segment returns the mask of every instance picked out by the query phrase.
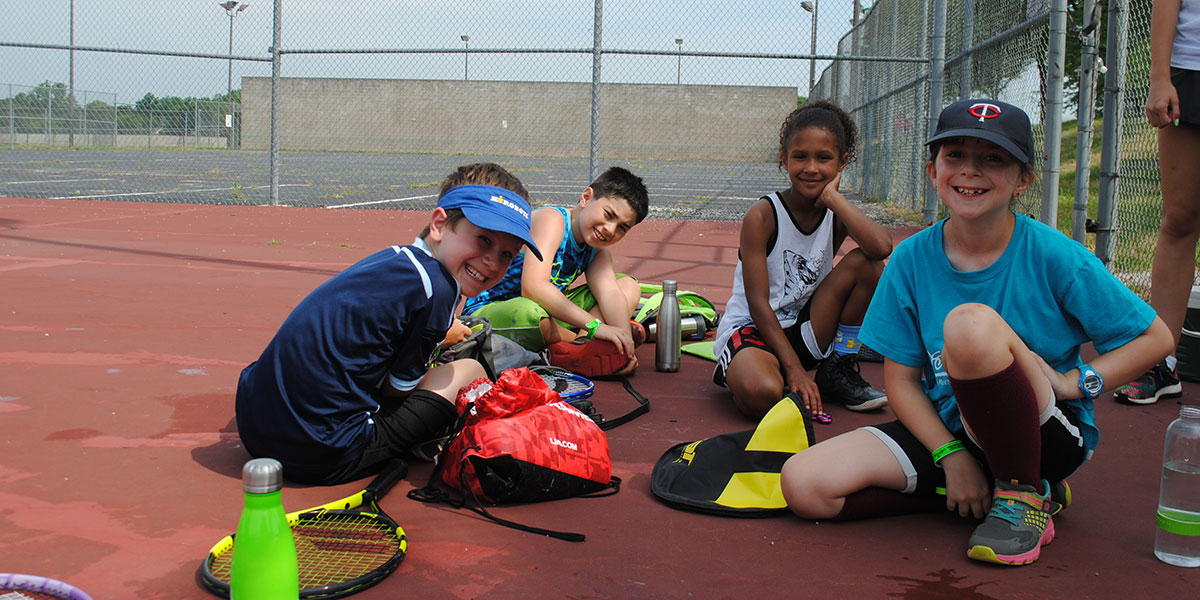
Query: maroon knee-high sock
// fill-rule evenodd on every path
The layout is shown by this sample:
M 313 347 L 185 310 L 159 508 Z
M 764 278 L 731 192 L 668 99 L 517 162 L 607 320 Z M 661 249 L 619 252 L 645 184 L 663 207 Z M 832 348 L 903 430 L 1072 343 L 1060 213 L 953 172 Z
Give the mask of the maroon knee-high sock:
M 869 487 L 847 496 L 841 510 L 833 519 L 838 521 L 901 515 L 945 510 L 946 505 L 945 498 L 940 496 L 936 497 L 904 493 L 899 491 L 876 487 Z
M 1041 437 L 1036 393 L 1031 383 L 1014 362 L 996 374 L 976 379 L 950 379 L 960 411 L 983 451 L 993 474 L 999 480 L 1013 480 L 1040 487 Z

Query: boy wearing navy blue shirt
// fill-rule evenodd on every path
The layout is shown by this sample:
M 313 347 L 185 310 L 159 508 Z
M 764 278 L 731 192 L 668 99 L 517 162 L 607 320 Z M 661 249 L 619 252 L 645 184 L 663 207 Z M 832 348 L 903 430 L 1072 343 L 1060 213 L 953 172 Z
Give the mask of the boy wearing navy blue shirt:
M 428 226 L 410 246 L 393 246 L 365 258 L 315 289 L 289 315 L 257 361 L 244 368 L 238 383 L 236 411 L 239 434 L 250 455 L 279 459 L 289 480 L 330 485 L 355 480 L 376 472 L 385 460 L 405 454 L 413 446 L 442 434 L 456 419 L 453 401 L 459 389 L 485 374 L 481 364 L 469 359 L 429 368 L 439 347 L 454 340 L 447 338 L 460 297 L 477 295 L 499 281 L 523 245 L 540 258 L 541 254 L 530 236 L 530 209 L 522 183 L 496 164 L 463 166 L 443 183 L 442 194 Z M 504 185 L 457 185 L 453 183 L 479 181 Z

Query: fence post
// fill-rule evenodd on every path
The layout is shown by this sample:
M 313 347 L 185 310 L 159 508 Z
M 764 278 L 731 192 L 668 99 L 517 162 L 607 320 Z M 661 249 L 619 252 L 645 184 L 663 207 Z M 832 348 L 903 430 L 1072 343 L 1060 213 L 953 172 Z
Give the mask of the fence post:
M 960 73 L 958 100 L 964 100 L 972 97 L 973 73 L 973 55 L 967 51 L 974 45 L 975 0 L 965 0 L 964 5 L 963 25 L 961 32 L 961 45 L 962 51 L 959 63 Z
M 52 106 L 53 90 L 48 84 L 45 86 L 47 94 L 47 100 L 45 126 L 46 141 L 47 147 L 53 147 L 52 124 Z
M 598 166 L 598 149 L 599 93 L 601 72 L 602 18 L 602 0 L 594 0 L 593 51 L 591 93 L 590 149 L 589 156 L 589 182 L 596 178 Z
M 1117 200 L 1119 193 L 1119 182 L 1118 175 L 1120 160 L 1118 144 L 1124 103 L 1125 69 L 1128 17 L 1127 0 L 1114 0 L 1109 2 L 1106 59 L 1108 70 L 1105 75 L 1104 117 L 1103 122 L 1100 179 L 1097 217 L 1098 223 L 1095 253 L 1110 270 L 1115 252 L 1114 235 L 1118 221 Z
M 15 148 L 15 119 L 13 109 L 13 101 L 12 84 L 8 84 L 8 113 L 10 149 Z
M 1044 130 L 1044 148 L 1043 187 L 1041 213 L 1041 221 L 1052 227 L 1057 227 L 1058 193 L 1061 165 L 1061 151 L 1065 48 L 1067 19 L 1067 0 L 1052 0 L 1050 12 L 1049 50 L 1047 60 L 1045 114 L 1043 122 Z
M 274 0 L 273 21 L 273 40 L 271 49 L 272 59 L 271 91 L 270 98 L 270 192 L 272 206 L 279 206 L 279 171 L 281 163 L 280 156 L 280 116 L 278 92 L 281 80 L 281 56 L 280 49 L 282 28 L 281 27 L 282 0 Z
M 928 106 L 922 103 L 930 97 L 922 85 L 918 81 L 914 86 L 913 111 L 914 118 L 913 133 L 914 156 L 918 157 L 917 165 L 922 165 L 925 131 L 932 131 L 932 126 L 929 121 L 930 110 Z M 921 0 L 920 4 L 922 13 L 920 23 L 920 30 L 917 38 L 920 49 L 920 55 L 928 61 L 930 57 L 928 44 L 923 41 L 927 39 L 929 23 L 929 3 Z M 926 176 L 923 168 L 913 169 L 913 191 L 910 208 L 914 210 L 923 209 L 922 191 Z M 928 62 L 924 65 L 927 70 L 931 68 Z M 925 111 L 920 110 L 924 105 Z M 920 118 L 923 112 L 925 116 Z M 919 120 L 925 118 L 924 122 Z
M 1097 64 L 1097 44 L 1102 16 L 1096 9 L 1096 0 L 1084 0 L 1082 11 L 1081 36 L 1081 59 L 1078 78 L 1078 103 L 1077 110 L 1078 124 L 1075 181 L 1072 226 L 1072 238 L 1081 243 L 1085 241 L 1088 203 L 1090 192 L 1090 177 L 1091 147 L 1094 135 L 1095 93 L 1095 72 Z
M 931 45 L 929 125 L 926 136 L 932 135 L 943 104 L 946 30 L 946 22 L 947 4 L 946 0 L 935 0 L 934 5 L 932 41 Z M 939 200 L 934 189 L 930 185 L 926 190 L 925 204 L 922 216 L 923 222 L 927 224 L 932 223 L 937 217 Z

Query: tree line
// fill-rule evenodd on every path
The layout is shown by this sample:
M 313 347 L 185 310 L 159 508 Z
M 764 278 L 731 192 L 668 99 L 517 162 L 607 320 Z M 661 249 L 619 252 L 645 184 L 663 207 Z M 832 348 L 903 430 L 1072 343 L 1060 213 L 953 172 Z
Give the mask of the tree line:
M 160 98 L 149 92 L 131 105 L 111 103 L 98 99 L 82 104 L 72 96 L 66 83 L 48 81 L 0 100 L 0 114 L 8 113 L 11 117 L 12 126 L 17 133 L 66 133 L 72 129 L 80 132 L 85 118 L 87 128 L 101 131 L 114 129 L 122 133 L 149 132 L 164 135 L 195 135 L 198 129 L 206 135 L 225 135 L 224 118 L 231 101 L 235 107 L 240 105 L 241 89 L 234 89 L 231 94 L 222 93 L 206 98 L 169 96 Z M 8 124 L 9 119 L 0 117 L 0 123 Z

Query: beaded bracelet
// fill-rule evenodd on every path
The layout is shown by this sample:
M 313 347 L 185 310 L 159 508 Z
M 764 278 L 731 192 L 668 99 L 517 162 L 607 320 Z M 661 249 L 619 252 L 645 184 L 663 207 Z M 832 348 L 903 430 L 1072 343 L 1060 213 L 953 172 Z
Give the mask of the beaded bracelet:
M 940 461 L 947 456 L 954 453 L 966 449 L 962 441 L 958 439 L 954 439 L 941 446 L 932 452 L 932 457 L 935 463 L 939 465 Z

